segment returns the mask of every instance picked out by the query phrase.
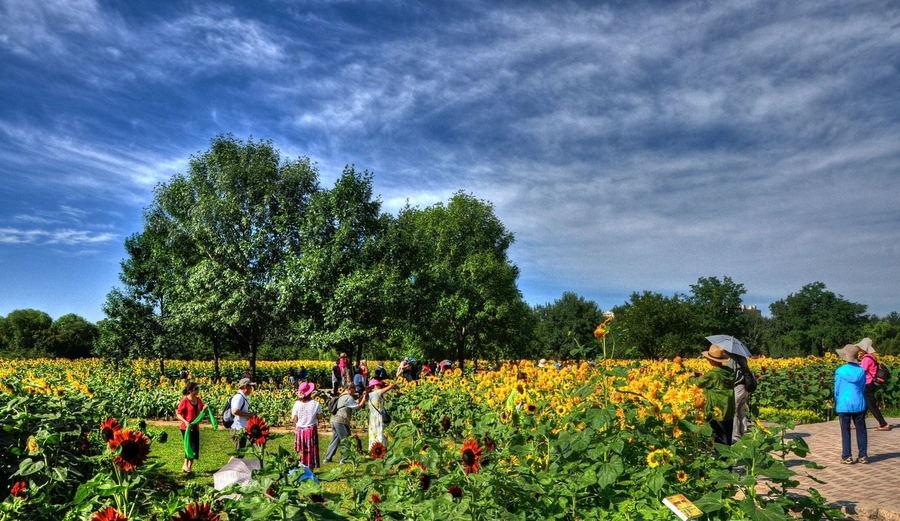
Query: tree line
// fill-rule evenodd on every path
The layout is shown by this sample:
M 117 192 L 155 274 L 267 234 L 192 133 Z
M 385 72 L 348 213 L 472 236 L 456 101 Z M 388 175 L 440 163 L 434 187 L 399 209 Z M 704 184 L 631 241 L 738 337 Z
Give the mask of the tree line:
M 332 186 L 323 188 L 317 166 L 307 158 L 285 160 L 270 142 L 214 137 L 209 150 L 191 157 L 187 171 L 158 186 L 144 214 L 143 230 L 126 239 L 119 286 L 108 293 L 103 309 L 106 317 L 95 326 L 72 314 L 54 321 L 38 310 L 16 310 L 0 322 L 0 352 L 20 356 L 39 354 L 76 357 L 91 353 L 116 361 L 139 357 L 159 360 L 161 373 L 166 358 L 246 358 L 253 373 L 257 359 L 323 358 L 347 351 L 353 358 L 397 358 L 405 356 L 463 361 L 514 358 L 593 358 L 602 354 L 602 344 L 591 334 L 602 318 L 598 304 L 569 292 L 553 303 L 532 308 L 525 303 L 517 285 L 519 271 L 507 254 L 514 237 L 499 219 L 490 203 L 459 191 L 445 203 L 422 208 L 407 206 L 394 215 L 384 212 L 373 192 L 373 174 L 347 166 Z M 744 286 L 726 277 L 700 278 L 687 294 L 634 293 L 625 304 L 615 307 L 605 342 L 613 356 L 652 358 L 696 354 L 704 345 L 703 336 L 720 333 L 737 335 L 757 352 L 777 356 L 818 354 L 868 333 L 882 350 L 900 351 L 900 321 L 896 313 L 880 318 L 867 315 L 865 305 L 852 303 L 816 282 L 770 305 L 770 319 L 743 307 Z

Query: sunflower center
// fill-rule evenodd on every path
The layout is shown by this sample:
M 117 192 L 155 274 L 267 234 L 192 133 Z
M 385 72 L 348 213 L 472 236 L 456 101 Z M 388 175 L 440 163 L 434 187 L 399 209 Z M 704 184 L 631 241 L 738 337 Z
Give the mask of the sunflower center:
M 474 465 L 475 461 L 475 456 L 474 452 L 470 449 L 466 449 L 462 454 L 462 460 L 464 464 L 470 466 Z

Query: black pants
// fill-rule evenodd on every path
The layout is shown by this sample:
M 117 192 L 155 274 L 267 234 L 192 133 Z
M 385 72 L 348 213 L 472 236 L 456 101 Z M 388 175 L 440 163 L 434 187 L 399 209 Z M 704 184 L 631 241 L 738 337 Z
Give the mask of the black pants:
M 235 449 L 238 450 L 245 448 L 248 444 L 248 440 L 244 433 L 243 429 L 239 430 L 232 430 L 232 435 L 235 445 Z
M 858 457 L 867 457 L 867 433 L 865 421 L 865 411 L 857 413 L 838 413 L 840 423 L 842 442 L 842 459 L 847 459 L 851 457 L 851 447 L 850 426 L 852 421 L 855 427 L 858 452 Z
M 721 421 L 713 420 L 709 420 L 709 423 L 713 430 L 714 438 L 716 443 L 727 445 L 732 445 L 732 438 L 734 422 L 734 416 L 727 416 Z
M 871 413 L 878 423 L 879 427 L 883 427 L 887 424 L 878 406 L 875 395 L 877 388 L 874 384 L 867 384 L 865 387 L 865 394 L 868 410 Z
M 199 428 L 192 428 L 187 431 L 187 435 L 189 436 L 189 444 L 195 455 L 194 459 L 198 459 L 200 454 L 200 435 Z M 185 435 L 186 431 L 182 430 L 181 433 L 183 439 Z

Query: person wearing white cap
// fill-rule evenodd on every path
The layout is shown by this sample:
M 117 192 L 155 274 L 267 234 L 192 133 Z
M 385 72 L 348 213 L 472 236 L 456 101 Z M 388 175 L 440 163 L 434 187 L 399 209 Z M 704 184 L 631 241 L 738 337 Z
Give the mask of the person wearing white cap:
M 893 428 L 885 420 L 881 412 L 875 397 L 875 393 L 880 382 L 877 381 L 879 364 L 875 356 L 876 352 L 872 344 L 872 339 L 868 338 L 864 338 L 855 345 L 859 347 L 860 364 L 866 375 L 865 394 L 868 410 L 879 424 L 875 429 L 877 431 L 889 431 Z

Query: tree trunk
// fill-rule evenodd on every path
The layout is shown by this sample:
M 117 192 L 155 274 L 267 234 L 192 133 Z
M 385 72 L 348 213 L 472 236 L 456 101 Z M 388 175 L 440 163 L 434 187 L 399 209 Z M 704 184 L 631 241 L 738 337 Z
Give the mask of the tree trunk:
M 214 366 L 214 378 L 217 382 L 220 377 L 220 341 L 217 335 L 213 334 L 211 339 L 212 343 L 213 350 Z
M 255 341 L 250 344 L 250 355 L 249 366 L 250 376 L 251 380 L 255 380 L 256 376 L 256 367 L 257 357 L 258 345 Z

